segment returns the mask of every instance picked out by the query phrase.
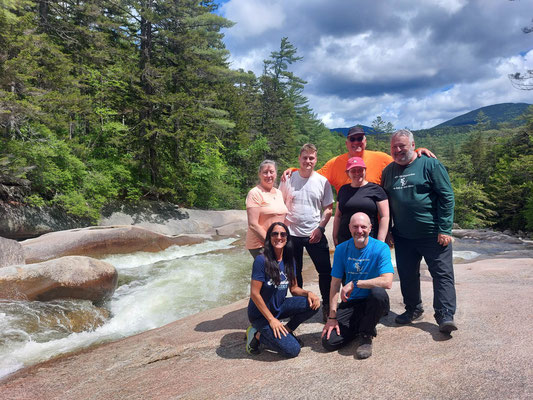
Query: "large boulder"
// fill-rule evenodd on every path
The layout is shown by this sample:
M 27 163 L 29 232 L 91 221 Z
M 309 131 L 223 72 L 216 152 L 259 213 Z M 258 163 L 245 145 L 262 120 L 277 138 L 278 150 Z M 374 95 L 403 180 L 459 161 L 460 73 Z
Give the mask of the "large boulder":
M 35 263 L 70 255 L 79 255 L 99 257 L 109 254 L 125 254 L 140 251 L 155 252 L 163 250 L 173 245 L 183 245 L 199 243 L 210 237 L 198 235 L 184 235 L 172 237 L 153 232 L 144 228 L 133 226 L 113 226 L 109 227 L 93 227 L 48 233 L 37 238 L 25 240 L 21 243 L 24 249 L 26 259 L 26 263 Z
M 17 242 L 13 240 L 7 239 L 0 237 L 0 268 L 2 267 L 19 264 L 24 264 L 25 260 L 24 251 L 21 245 Z
M 62 209 L 58 207 L 31 207 L 20 203 L 0 201 L 0 236 L 12 239 L 21 240 L 38 236 L 50 232 L 85 227 L 91 225 L 91 221 L 86 218 L 74 217 L 68 214 Z
M 226 210 L 220 211 L 185 209 L 169 203 L 153 202 L 149 203 L 141 203 L 137 205 L 117 204 L 105 207 L 98 225 L 102 226 L 125 225 L 133 225 L 143 227 L 152 231 L 167 235 L 194 234 L 203 234 L 228 236 L 247 229 L 247 218 L 245 210 Z
M 98 302 L 110 297 L 116 288 L 118 275 L 116 269 L 110 264 L 103 261 L 81 256 L 70 256 L 36 264 L 9 266 L 0 269 L 0 298 L 15 300 L 44 301 L 67 298 L 82 299 Z

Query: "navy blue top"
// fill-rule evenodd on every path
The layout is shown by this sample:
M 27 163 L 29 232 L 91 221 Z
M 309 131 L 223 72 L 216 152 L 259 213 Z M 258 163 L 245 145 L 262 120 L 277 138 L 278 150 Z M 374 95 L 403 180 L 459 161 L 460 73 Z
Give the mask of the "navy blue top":
M 261 254 L 255 258 L 252 270 L 252 280 L 263 282 L 260 293 L 267 307 L 273 315 L 277 318 L 279 314 L 282 305 L 285 300 L 289 286 L 289 282 L 285 273 L 285 267 L 283 261 L 279 262 L 280 276 L 280 284 L 276 286 L 272 279 L 265 273 L 265 258 L 263 254 Z M 264 317 L 251 298 L 248 305 L 248 317 L 254 326 L 264 326 L 268 324 L 268 321 Z

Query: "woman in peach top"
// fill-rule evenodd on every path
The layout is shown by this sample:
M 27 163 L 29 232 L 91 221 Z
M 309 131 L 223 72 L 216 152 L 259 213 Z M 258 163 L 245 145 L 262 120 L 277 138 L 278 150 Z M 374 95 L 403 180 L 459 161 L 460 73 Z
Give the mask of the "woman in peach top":
M 246 199 L 246 206 L 248 222 L 248 230 L 246 236 L 246 247 L 254 258 L 258 255 L 262 253 L 267 229 L 275 222 L 283 222 L 288 211 L 284 203 L 281 191 L 274 187 L 276 180 L 276 165 L 274 161 L 270 160 L 264 160 L 259 167 L 259 184 L 250 190 Z

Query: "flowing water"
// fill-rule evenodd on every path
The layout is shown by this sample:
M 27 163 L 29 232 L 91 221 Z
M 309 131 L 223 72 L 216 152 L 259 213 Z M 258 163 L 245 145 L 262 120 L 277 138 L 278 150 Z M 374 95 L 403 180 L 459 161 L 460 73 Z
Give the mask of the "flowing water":
M 233 238 L 216 241 L 211 241 L 189 246 L 174 246 L 158 253 L 141 253 L 111 256 L 103 259 L 116 267 L 119 274 L 119 285 L 112 298 L 98 308 L 88 301 L 70 300 L 60 300 L 48 302 L 0 301 L 0 377 L 27 366 L 98 343 L 115 340 L 158 327 L 205 309 L 231 303 L 248 295 L 251 266 L 251 257 Z M 464 262 L 479 258 L 487 258 L 502 254 L 506 257 L 532 257 L 533 245 L 529 243 L 509 243 L 489 238 L 476 239 L 462 238 L 454 243 L 454 257 L 456 262 Z
M 235 239 L 226 239 L 188 246 L 174 246 L 158 253 L 138 253 L 127 255 L 116 255 L 102 259 L 116 266 L 119 274 L 119 285 L 112 298 L 99 308 L 88 301 L 74 300 L 59 300 L 48 302 L 0 301 L 0 377 L 60 354 L 74 351 L 94 344 L 118 339 L 161 326 L 202 310 L 233 302 L 247 296 L 249 289 L 251 257 L 241 246 L 234 246 Z

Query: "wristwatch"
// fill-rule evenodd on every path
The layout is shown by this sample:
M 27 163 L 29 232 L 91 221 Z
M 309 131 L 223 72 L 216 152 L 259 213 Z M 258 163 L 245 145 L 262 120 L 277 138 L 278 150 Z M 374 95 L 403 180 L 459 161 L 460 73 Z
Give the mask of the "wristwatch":
M 321 231 L 322 234 L 324 234 L 325 230 L 325 228 L 321 226 L 316 227 Z

